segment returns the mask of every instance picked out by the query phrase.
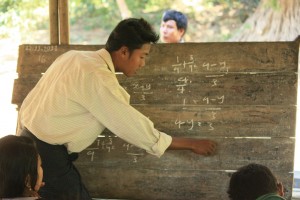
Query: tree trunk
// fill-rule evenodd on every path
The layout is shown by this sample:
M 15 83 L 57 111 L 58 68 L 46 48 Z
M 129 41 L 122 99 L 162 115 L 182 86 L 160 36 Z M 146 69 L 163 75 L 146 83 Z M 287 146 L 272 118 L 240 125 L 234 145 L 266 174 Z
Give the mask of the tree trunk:
M 291 41 L 295 39 L 300 33 L 300 0 L 262 0 L 253 15 L 249 18 L 246 21 L 241 28 L 229 41 Z M 273 5 L 270 3 L 273 2 Z
M 121 15 L 122 19 L 125 19 L 131 17 L 131 15 L 132 15 L 130 10 L 129 10 L 127 5 L 125 1 L 126 0 L 117 0 L 117 4 L 119 8 Z

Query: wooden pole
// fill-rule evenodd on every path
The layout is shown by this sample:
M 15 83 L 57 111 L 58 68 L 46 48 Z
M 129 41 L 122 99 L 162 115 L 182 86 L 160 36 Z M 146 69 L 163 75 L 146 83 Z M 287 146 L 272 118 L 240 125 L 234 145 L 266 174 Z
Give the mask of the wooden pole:
M 59 0 L 58 8 L 59 12 L 59 17 L 60 37 L 60 44 L 64 44 L 65 45 L 69 44 L 69 24 L 68 7 L 68 0 Z
M 50 44 L 54 45 L 58 45 L 59 43 L 59 34 L 58 17 L 58 0 L 49 0 L 49 10 L 50 28 Z
M 122 18 L 123 19 L 125 19 L 131 17 L 132 14 L 131 14 L 130 10 L 129 10 L 127 5 L 125 1 L 126 0 L 117 0 L 117 4 L 119 8 Z

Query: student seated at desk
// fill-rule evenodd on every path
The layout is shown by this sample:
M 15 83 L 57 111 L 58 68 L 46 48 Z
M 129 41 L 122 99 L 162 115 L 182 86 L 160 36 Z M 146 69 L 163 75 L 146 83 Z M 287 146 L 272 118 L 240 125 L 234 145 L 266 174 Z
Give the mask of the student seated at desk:
M 277 181 L 276 177 L 273 174 L 270 169 L 265 166 L 258 164 L 250 164 L 240 168 L 236 172 L 232 174 L 229 185 L 229 188 L 227 192 L 230 200 L 286 200 L 283 198 L 284 192 L 283 185 Z
M 16 200 L 21 199 L 27 200 L 40 199 L 38 192 L 39 188 L 45 183 L 42 182 L 43 176 L 43 170 L 41 164 L 41 159 L 39 155 L 36 147 L 32 139 L 28 137 L 22 136 L 8 135 L 0 139 L 0 199 L 4 200 L 12 199 Z

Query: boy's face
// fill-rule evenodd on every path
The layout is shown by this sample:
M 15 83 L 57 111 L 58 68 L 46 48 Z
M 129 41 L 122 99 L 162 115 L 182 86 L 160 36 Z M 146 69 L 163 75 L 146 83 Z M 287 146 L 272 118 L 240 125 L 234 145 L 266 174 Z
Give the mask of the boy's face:
M 144 44 L 140 49 L 136 49 L 134 50 L 130 53 L 128 49 L 129 48 L 124 48 L 122 54 L 122 63 L 119 65 L 117 70 L 116 71 L 122 72 L 128 77 L 135 75 L 138 69 L 144 66 L 145 66 L 146 62 L 145 60 L 146 58 L 149 54 L 151 46 L 150 44 Z
M 160 31 L 160 35 L 162 42 L 167 43 L 176 43 L 180 42 L 181 39 L 184 33 L 184 29 L 178 29 L 177 26 L 176 21 L 172 20 L 169 20 L 165 22 L 163 21 L 161 22 Z

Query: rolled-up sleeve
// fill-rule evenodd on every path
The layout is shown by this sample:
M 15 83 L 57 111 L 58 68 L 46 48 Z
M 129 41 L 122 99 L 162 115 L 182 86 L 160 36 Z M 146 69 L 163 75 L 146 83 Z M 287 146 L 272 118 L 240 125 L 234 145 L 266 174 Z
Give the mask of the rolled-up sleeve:
M 160 137 L 157 142 L 158 143 L 156 143 L 152 146 L 151 151 L 147 151 L 147 152 L 156 156 L 159 157 L 163 155 L 166 149 L 167 148 L 169 147 L 172 141 L 172 137 L 163 132 L 159 132 Z
M 154 126 L 153 122 L 129 104 L 129 95 L 119 84 L 116 78 L 112 76 L 106 76 L 100 73 L 101 74 L 90 74 L 94 77 L 88 77 L 89 89 L 85 91 L 85 95 L 81 95 L 86 99 L 82 101 L 93 116 L 103 125 L 116 135 L 127 142 L 145 150 L 149 153 L 154 155 L 160 157 L 170 145 L 172 141 L 172 137 L 166 133 L 158 131 Z M 97 80 L 91 85 L 90 79 Z

